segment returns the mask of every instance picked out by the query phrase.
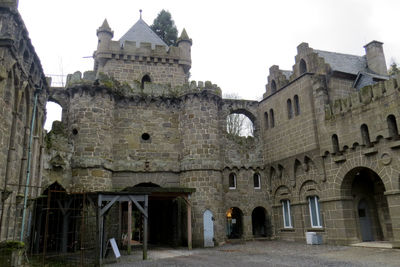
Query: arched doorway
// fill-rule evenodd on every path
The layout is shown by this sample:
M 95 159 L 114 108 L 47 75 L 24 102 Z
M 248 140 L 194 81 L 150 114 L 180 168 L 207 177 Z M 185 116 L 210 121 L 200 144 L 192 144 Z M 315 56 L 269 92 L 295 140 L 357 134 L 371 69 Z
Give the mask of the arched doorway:
M 267 235 L 267 223 L 266 216 L 267 214 L 264 208 L 262 207 L 257 207 L 253 210 L 252 215 L 252 228 L 253 236 L 258 237 L 266 237 Z
M 226 214 L 227 222 L 227 237 L 230 239 L 238 239 L 242 237 L 243 231 L 242 217 L 243 215 L 242 211 L 238 208 L 237 207 L 233 207 L 228 210 Z
M 214 236 L 214 230 L 213 215 L 211 211 L 210 210 L 206 210 L 203 215 L 204 235 L 204 247 L 214 247 L 214 240 L 213 242 Z
M 370 169 L 365 167 L 357 167 L 348 172 L 343 180 L 341 187 L 342 196 L 346 199 L 352 199 L 351 204 L 348 208 L 353 210 L 354 212 L 345 216 L 347 222 L 346 229 L 349 238 L 353 235 L 353 237 L 361 241 L 389 241 L 393 239 L 392 225 L 387 200 L 384 194 L 386 190 L 383 182 L 377 173 Z

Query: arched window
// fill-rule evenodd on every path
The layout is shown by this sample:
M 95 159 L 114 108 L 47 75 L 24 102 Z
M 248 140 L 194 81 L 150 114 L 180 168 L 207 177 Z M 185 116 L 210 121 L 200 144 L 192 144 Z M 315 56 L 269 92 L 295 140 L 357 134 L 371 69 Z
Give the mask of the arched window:
M 287 200 L 281 200 L 283 212 L 283 216 L 284 228 L 292 228 L 291 216 L 290 207 L 290 200 L 285 199 Z
M 387 122 L 389 131 L 389 135 L 392 139 L 396 140 L 400 138 L 399 137 L 397 125 L 395 116 L 391 114 L 387 118 Z
M 261 177 L 259 173 L 255 173 L 253 176 L 254 189 L 260 189 L 261 187 Z
M 151 81 L 151 80 L 150 76 L 146 74 L 146 75 L 143 76 L 141 83 L 141 89 L 144 89 L 144 86 L 146 82 L 150 83 Z
M 368 127 L 366 124 L 362 124 L 360 130 L 361 128 L 361 134 L 363 142 L 364 145 L 371 148 L 372 144 L 370 140 L 369 132 Z
M 234 173 L 230 173 L 229 176 L 229 189 L 236 189 L 236 174 Z
M 273 128 L 274 128 L 275 124 L 274 117 L 274 113 L 273 109 L 270 109 L 269 113 L 270 119 L 270 127 Z
M 310 196 L 312 197 L 308 197 L 309 207 L 310 216 L 311 226 L 313 228 L 322 228 L 322 222 L 320 214 L 319 200 L 318 196 Z
M 264 112 L 265 125 L 265 129 L 268 129 L 269 127 L 269 123 L 268 112 Z
M 299 67 L 300 75 L 306 73 L 307 71 L 307 65 L 304 59 L 301 59 L 299 65 Z
M 49 132 L 51 131 L 53 122 L 56 121 L 62 121 L 62 107 L 58 104 L 54 102 L 48 101 L 46 104 L 46 114 L 47 114 L 45 123 L 44 128 Z
M 288 99 L 287 101 L 287 105 L 288 119 L 291 119 L 293 116 L 293 111 L 291 99 Z
M 333 152 L 336 154 L 340 153 L 339 152 L 339 145 L 338 136 L 335 134 L 332 135 L 332 140 Z
M 276 83 L 275 80 L 272 80 L 271 85 L 271 93 L 275 93 L 277 89 Z
M 296 116 L 300 114 L 300 110 L 299 99 L 298 95 L 295 95 L 294 98 L 294 111 Z

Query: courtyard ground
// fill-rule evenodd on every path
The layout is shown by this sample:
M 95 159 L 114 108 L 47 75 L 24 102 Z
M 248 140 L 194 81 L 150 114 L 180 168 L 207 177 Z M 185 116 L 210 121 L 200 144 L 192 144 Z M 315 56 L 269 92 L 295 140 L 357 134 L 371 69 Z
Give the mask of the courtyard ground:
M 131 256 L 123 255 L 119 262 L 106 264 L 107 267 L 118 266 L 203 266 L 211 267 L 222 266 L 240 266 L 244 267 L 251 266 L 379 266 L 383 267 L 390 266 L 400 266 L 400 250 L 396 249 L 369 248 L 345 246 L 309 245 L 302 243 L 279 241 L 253 241 L 242 244 L 226 244 L 220 247 L 203 249 L 194 249 L 190 251 L 184 248 L 180 249 L 152 248 L 149 251 L 149 260 L 145 261 L 141 260 L 141 250 L 135 250 Z

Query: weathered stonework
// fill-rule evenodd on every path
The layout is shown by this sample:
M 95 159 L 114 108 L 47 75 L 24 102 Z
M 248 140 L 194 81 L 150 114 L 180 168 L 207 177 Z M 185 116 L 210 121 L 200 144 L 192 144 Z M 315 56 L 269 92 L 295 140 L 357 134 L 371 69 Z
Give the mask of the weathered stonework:
M 318 232 L 325 243 L 346 244 L 368 240 L 390 241 L 394 246 L 400 246 L 400 188 L 399 135 L 396 120 L 399 116 L 400 78 L 388 76 L 383 70 L 384 56 L 381 42 L 374 41 L 366 46 L 366 56 L 355 56 L 311 49 L 306 43 L 299 44 L 292 71 L 280 70 L 278 66 L 271 66 L 263 101 L 222 99 L 220 88 L 210 82 L 188 82 L 191 63 L 190 52 L 192 42 L 185 33 L 176 46 L 169 47 L 147 43 L 112 41 L 113 33 L 106 22 L 98 29 L 99 45 L 94 55 L 95 63 L 94 71 L 69 75 L 66 88 L 47 88 L 40 65 L 17 12 L 12 8 L 1 8 L 3 24 L 0 32 L 7 45 L 1 46 L 0 85 L 1 100 L 0 155 L 0 178 L 3 202 L 1 238 L 6 239 L 18 233 L 18 227 L 9 227 L 8 218 L 18 222 L 20 207 L 10 209 L 7 203 L 17 202 L 22 193 L 31 116 L 34 85 L 41 85 L 32 167 L 34 175 L 32 182 L 41 190 L 31 190 L 30 198 L 42 193 L 48 186 L 56 182 L 70 193 L 126 190 L 141 185 L 156 185 L 164 188 L 197 189 L 190 196 L 193 242 L 195 246 L 204 246 L 204 217 L 207 211 L 212 213 L 213 244 L 218 245 L 230 238 L 249 239 L 263 237 L 305 241 L 306 232 Z M 254 137 L 232 136 L 226 132 L 226 117 L 233 113 L 245 114 L 254 124 Z M 172 223 L 174 234 L 174 239 L 182 239 L 186 232 L 174 229 L 185 224 L 179 216 L 185 215 L 186 200 L 180 199 L 160 204 L 159 211 L 179 218 Z M 43 138 L 44 104 L 46 100 L 58 102 L 63 108 L 62 122 L 55 123 L 51 132 Z M 285 210 L 284 203 L 291 205 Z

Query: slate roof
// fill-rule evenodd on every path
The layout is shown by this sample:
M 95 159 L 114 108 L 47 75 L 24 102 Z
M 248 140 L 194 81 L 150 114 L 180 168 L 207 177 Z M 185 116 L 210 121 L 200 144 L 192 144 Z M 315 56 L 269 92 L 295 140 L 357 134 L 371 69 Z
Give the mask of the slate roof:
M 144 42 L 151 43 L 153 48 L 157 45 L 162 45 L 167 47 L 167 44 L 155 33 L 150 28 L 145 21 L 140 18 L 120 39 L 119 41 L 122 46 L 126 40 L 128 41 L 132 41 L 136 42 L 137 46 L 139 43 Z
M 358 56 L 338 53 L 318 50 L 314 50 L 320 57 L 324 58 L 325 62 L 329 64 L 334 72 L 335 71 L 357 75 L 360 71 L 371 72 L 367 68 L 367 61 L 365 56 Z

